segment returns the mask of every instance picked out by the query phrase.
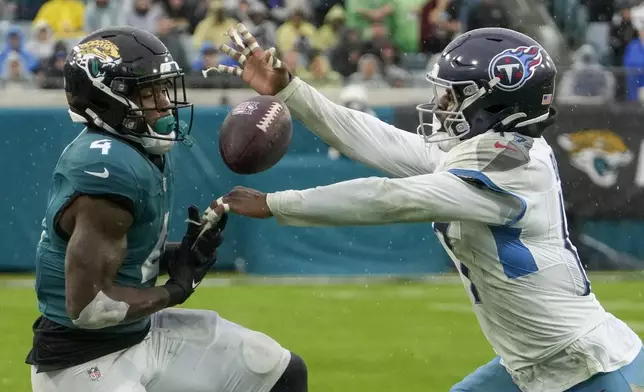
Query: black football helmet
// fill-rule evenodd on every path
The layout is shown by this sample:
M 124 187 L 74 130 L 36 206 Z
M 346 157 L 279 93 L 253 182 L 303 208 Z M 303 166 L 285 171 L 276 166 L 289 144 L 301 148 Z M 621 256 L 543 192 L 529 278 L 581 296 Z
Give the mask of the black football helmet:
M 175 141 L 186 141 L 192 125 L 193 105 L 187 101 L 184 80 L 184 73 L 174 60 L 165 45 L 153 34 L 137 28 L 127 26 L 103 28 L 87 36 L 75 45 L 68 57 L 64 69 L 64 80 L 70 115 L 75 122 L 85 122 L 107 131 L 138 142 L 149 151 L 153 153 L 164 153 Z M 136 102 L 142 89 L 151 86 L 164 89 L 167 96 L 167 102 L 157 103 L 154 108 L 139 108 Z M 152 127 L 145 122 L 145 114 L 147 110 L 169 111 L 171 114 L 158 119 Z M 179 120 L 179 110 L 183 108 L 188 108 L 190 117 L 187 122 Z
M 519 32 L 502 28 L 482 28 L 467 32 L 457 37 L 445 48 L 440 57 L 426 77 L 433 87 L 434 96 L 432 102 L 418 105 L 420 121 L 418 132 L 430 143 L 438 142 L 448 146 L 492 130 L 498 132 L 513 131 L 534 137 L 540 136 L 544 129 L 552 123 L 555 112 L 551 107 L 555 87 L 556 67 L 547 52 L 534 40 Z M 431 121 L 425 121 L 425 113 L 431 114 Z

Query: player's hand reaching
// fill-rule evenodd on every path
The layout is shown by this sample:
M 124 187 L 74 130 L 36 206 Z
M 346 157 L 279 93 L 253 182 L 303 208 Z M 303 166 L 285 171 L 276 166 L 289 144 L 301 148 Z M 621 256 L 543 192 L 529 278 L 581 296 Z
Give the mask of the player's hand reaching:
M 273 215 L 267 204 L 266 194 L 254 189 L 238 186 L 237 186 L 224 196 L 216 201 L 218 206 L 222 206 L 225 210 L 236 214 L 253 218 L 265 219 L 270 217 Z
M 168 266 L 168 274 L 170 278 L 164 286 L 170 294 L 170 307 L 185 302 L 190 296 L 216 262 L 216 250 L 223 240 L 222 233 L 227 221 L 227 215 L 224 211 L 223 206 L 210 212 L 207 222 L 202 218 L 197 207 L 191 205 L 188 209 L 188 227 L 181 243 L 174 251 L 170 258 Z
M 240 76 L 244 82 L 261 95 L 275 95 L 288 85 L 290 78 L 289 71 L 284 63 L 275 57 L 275 48 L 264 51 L 243 24 L 240 23 L 234 28 L 229 29 L 227 33 L 234 44 L 235 48 L 223 44 L 218 47 L 222 52 L 235 59 L 238 63 L 240 67 L 234 67 L 221 65 L 202 71 L 205 78 L 210 71 L 216 71 L 220 73 Z

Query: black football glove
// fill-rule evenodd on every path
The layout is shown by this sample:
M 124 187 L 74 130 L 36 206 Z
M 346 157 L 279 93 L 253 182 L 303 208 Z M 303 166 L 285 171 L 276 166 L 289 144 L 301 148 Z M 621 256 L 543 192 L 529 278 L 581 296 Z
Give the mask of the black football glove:
M 168 261 L 168 274 L 170 278 L 164 286 L 170 294 L 169 307 L 184 303 L 190 296 L 216 262 L 216 252 L 223 239 L 222 233 L 227 221 L 227 214 L 223 215 L 216 224 L 202 232 L 205 224 L 202 220 L 197 206 L 191 205 L 188 209 L 188 227 L 181 243 L 172 253 Z

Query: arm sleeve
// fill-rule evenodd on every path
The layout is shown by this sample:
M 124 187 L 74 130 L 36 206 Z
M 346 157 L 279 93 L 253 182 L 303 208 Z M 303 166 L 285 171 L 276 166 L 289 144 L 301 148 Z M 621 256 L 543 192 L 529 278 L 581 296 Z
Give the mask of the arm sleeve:
M 310 130 L 328 144 L 338 150 L 344 155 L 393 176 L 403 177 L 434 172 L 442 153 L 436 144 L 428 146 L 419 135 L 399 129 L 368 114 L 350 109 L 334 103 L 310 86 L 298 78 L 294 78 L 288 86 L 276 95 L 286 103 L 293 116 L 300 121 Z
M 478 187 L 478 182 L 469 183 L 448 171 L 431 174 L 395 179 L 373 177 L 342 182 L 327 186 L 298 191 L 290 190 L 268 194 L 267 199 L 268 206 L 280 224 L 295 226 L 321 226 L 374 225 L 396 223 L 425 222 L 475 221 L 493 225 L 505 225 L 511 223 L 524 213 L 525 207 L 521 200 L 502 192 L 492 191 L 483 185 Z

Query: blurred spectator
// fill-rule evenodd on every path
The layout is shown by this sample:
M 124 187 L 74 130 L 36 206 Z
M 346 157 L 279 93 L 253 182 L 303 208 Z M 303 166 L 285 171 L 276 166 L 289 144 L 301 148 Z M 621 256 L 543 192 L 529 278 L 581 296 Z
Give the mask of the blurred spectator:
M 511 17 L 507 10 L 499 0 L 480 0 L 479 2 L 473 5 L 468 8 L 467 23 L 467 29 L 468 31 L 480 28 L 491 27 L 513 28 L 511 21 Z
M 344 77 L 348 77 L 357 71 L 357 65 L 363 53 L 363 45 L 361 40 L 357 31 L 353 29 L 348 29 L 342 39 L 336 48 L 331 51 L 330 55 L 330 59 L 334 69 Z
M 564 102 L 570 104 L 605 104 L 610 102 L 614 99 L 616 83 L 613 74 L 607 70 L 599 63 L 599 59 L 596 51 L 592 45 L 585 44 L 578 49 L 574 56 L 574 62 L 571 68 L 563 74 L 560 85 L 557 98 L 560 102 Z
M 64 77 L 63 71 L 67 55 L 66 52 L 59 51 L 54 54 L 51 58 L 50 62 L 49 67 L 47 67 L 45 71 L 45 75 L 49 77 Z
M 182 69 L 189 69 L 190 65 L 184 43 L 184 39 L 185 33 L 184 28 L 187 26 L 181 24 L 177 25 L 174 20 L 163 15 L 158 19 L 156 27 L 156 35 L 165 45 L 173 56 L 173 58 Z
M 123 25 L 125 21 L 123 17 L 124 15 L 121 2 L 113 0 L 90 0 L 85 9 L 84 20 L 84 24 L 83 28 L 86 33 L 90 33 L 103 28 L 113 26 Z
M 192 38 L 194 47 L 198 48 L 202 46 L 205 41 L 209 41 L 216 46 L 223 44 L 228 43 L 229 39 L 226 33 L 229 28 L 234 28 L 237 24 L 236 20 L 228 17 L 223 6 L 223 1 L 219 0 L 211 0 L 208 13 L 204 19 L 199 23 Z
M 461 28 L 458 16 L 459 9 L 449 0 L 429 0 L 424 5 L 420 11 L 420 51 L 428 54 L 440 53 L 451 40 L 453 37 Z
M 404 52 L 419 52 L 420 30 L 420 17 L 425 0 L 397 0 L 394 14 L 396 33 L 393 38 L 397 46 Z
M 17 5 L 15 0 L 0 0 L 0 20 L 5 20 L 10 21 L 14 19 L 16 13 Z
M 291 16 L 294 9 L 300 10 L 306 18 L 311 18 L 313 14 L 312 1 L 310 0 L 265 0 L 265 1 L 271 10 L 271 16 L 280 23 L 287 21 Z M 262 0 L 255 0 L 258 1 Z
M 325 23 L 324 21 L 329 11 L 330 10 L 337 5 L 341 6 L 344 11 L 344 0 L 313 0 L 313 9 L 314 17 L 311 22 L 317 26 L 321 26 Z
M 195 5 L 192 1 L 178 0 L 159 0 L 166 17 L 172 21 L 172 30 L 178 33 L 193 34 L 199 21 Z
M 317 52 L 312 53 L 309 60 L 307 69 L 298 75 L 300 78 L 309 84 L 317 88 L 334 87 L 338 87 L 342 85 L 342 79 L 341 75 L 334 71 L 331 67 L 327 58 L 321 52 L 317 51 Z
M 277 47 L 277 38 L 276 40 L 277 25 L 271 20 L 269 18 L 268 8 L 262 3 L 258 1 L 254 1 L 248 8 L 248 15 L 249 21 L 245 22 L 247 27 L 251 33 L 256 38 L 259 45 L 265 50 L 271 47 Z
M 394 15 L 394 3 L 390 0 L 346 0 L 345 5 L 347 12 L 347 21 L 348 25 L 356 29 L 362 38 L 369 38 L 373 34 L 370 30 L 373 24 L 377 24 L 382 25 L 388 35 L 395 36 Z
M 77 38 L 84 34 L 83 27 L 85 6 L 83 2 L 76 0 L 49 0 L 40 8 L 34 20 L 34 25 L 41 20 L 46 21 L 53 29 L 56 38 Z
M 249 0 L 238 0 L 235 9 L 231 10 L 227 8 L 224 2 L 224 7 L 225 11 L 228 15 L 233 17 L 242 23 L 247 24 L 249 21 L 248 13 L 250 6 Z M 253 0 L 253 4 L 263 4 L 257 0 Z
M 280 51 L 285 52 L 296 49 L 302 52 L 311 47 L 311 41 L 316 33 L 316 28 L 306 20 L 306 11 L 302 8 L 296 7 L 291 9 L 290 8 L 289 17 L 282 25 L 278 27 L 276 34 L 277 43 L 277 47 Z
M 369 89 L 372 88 L 382 88 L 389 87 L 388 83 L 384 80 L 380 67 L 380 61 L 378 57 L 369 53 L 361 57 L 358 63 L 358 71 L 350 76 L 349 83 L 362 85 Z
M 27 68 L 27 64 L 23 60 L 23 58 L 19 52 L 11 51 L 2 61 L 2 69 L 1 73 L 2 85 L 3 89 L 18 89 L 34 87 L 33 78 L 30 72 Z
M 631 42 L 633 38 L 637 37 L 637 33 L 631 22 L 631 14 L 630 5 L 632 0 L 622 1 L 617 11 L 614 15 L 611 22 L 611 29 L 610 46 L 612 49 L 612 64 L 621 67 L 625 49 L 629 42 Z
M 626 87 L 627 99 L 630 101 L 636 101 L 640 100 L 640 91 L 644 91 L 641 87 L 644 87 L 644 45 L 642 41 L 644 40 L 644 29 L 638 31 L 638 36 L 632 39 L 626 48 L 623 60 L 623 65 L 626 69 Z
M 156 32 L 158 23 L 163 16 L 163 10 L 159 4 L 152 4 L 152 0 L 134 0 L 132 7 L 128 7 L 124 12 L 124 21 L 126 25 L 136 27 L 151 32 Z
M 32 34 L 28 42 L 26 43 L 25 48 L 26 52 L 36 57 L 41 63 L 44 61 L 49 59 L 54 53 L 54 46 L 53 33 L 50 27 L 46 21 L 42 20 L 33 25 L 32 30 Z
M 218 59 L 218 50 L 211 42 L 207 41 L 201 46 L 200 55 L 193 62 L 191 67 L 192 71 L 196 74 L 201 74 L 201 70 L 204 70 L 213 67 L 215 67 L 219 64 Z
M 386 72 L 386 80 L 389 85 L 394 88 L 400 88 L 407 87 L 411 78 L 410 73 L 403 69 L 399 67 L 391 68 Z
M 399 66 L 400 58 L 397 48 L 392 43 L 385 43 L 379 50 L 381 60 L 383 65 L 382 69 L 386 80 L 392 87 L 404 87 L 407 83 L 407 82 L 411 77 L 410 73 Z
M 33 54 L 26 50 L 22 31 L 19 27 L 13 26 L 8 29 L 6 36 L 6 40 L 7 40 L 5 48 L 0 53 L 0 67 L 4 67 L 9 56 L 19 56 L 21 62 L 21 66 L 25 68 L 27 71 L 32 72 L 39 67 L 39 59 Z M 5 74 L 5 70 L 0 68 L 0 74 Z
M 324 24 L 320 27 L 315 35 L 314 46 L 321 51 L 328 51 L 336 46 L 345 26 L 346 17 L 344 8 L 338 4 L 329 10 L 324 19 Z

